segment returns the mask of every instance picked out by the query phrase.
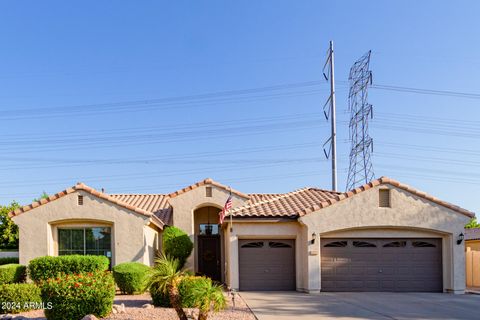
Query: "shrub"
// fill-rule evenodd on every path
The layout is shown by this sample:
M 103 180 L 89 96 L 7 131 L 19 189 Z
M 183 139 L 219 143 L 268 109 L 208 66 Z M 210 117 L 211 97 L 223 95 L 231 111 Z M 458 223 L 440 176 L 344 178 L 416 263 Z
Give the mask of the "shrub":
M 193 244 L 189 237 L 185 232 L 180 229 L 175 227 L 170 226 L 164 229 L 163 236 L 163 249 L 166 255 L 174 258 L 179 260 L 181 269 L 184 265 L 187 259 L 190 255 L 193 249 Z
M 226 307 L 226 299 L 223 293 L 222 287 L 213 283 L 211 279 L 206 277 L 193 276 L 183 277 L 178 287 L 181 298 L 183 308 L 197 308 L 206 316 L 210 310 L 219 311 Z
M 113 269 L 113 275 L 116 283 L 120 290 L 124 294 L 137 294 L 145 292 L 145 283 L 150 267 L 138 262 L 126 262 L 115 266 Z
M 114 280 L 110 272 L 106 271 L 102 272 L 74 274 L 63 274 L 57 277 L 40 282 L 42 301 L 47 304 L 50 303 L 53 308 L 45 308 L 45 314 L 48 320 L 78 319 L 82 319 L 85 315 L 92 314 L 100 318 L 107 316 L 111 311 L 115 294 L 115 287 Z
M 11 313 L 9 314 L 17 313 L 34 309 L 43 309 L 41 297 L 40 292 L 40 288 L 33 284 L 21 283 L 23 284 L 8 284 L 0 285 L 0 314 L 5 313 Z
M 182 307 L 187 308 L 194 308 L 195 304 L 194 297 L 190 294 L 192 289 L 193 288 L 198 285 L 198 283 L 205 281 L 206 278 L 197 276 L 185 276 L 187 277 L 183 277 L 178 286 L 180 297 L 181 295 Z
M 0 284 L 4 284 L 17 283 L 24 282 L 26 277 L 26 267 L 22 265 L 16 264 L 8 264 L 0 266 Z
M 18 264 L 19 262 L 19 258 L 15 257 L 0 257 L 0 265 L 11 264 Z
M 37 282 L 51 278 L 54 278 L 63 273 L 66 274 L 76 274 L 84 272 L 94 272 L 107 270 L 109 266 L 109 260 L 104 256 L 82 255 L 69 255 L 65 256 L 61 256 L 55 257 L 47 256 L 34 259 L 30 261 L 28 269 L 30 277 L 33 281 Z

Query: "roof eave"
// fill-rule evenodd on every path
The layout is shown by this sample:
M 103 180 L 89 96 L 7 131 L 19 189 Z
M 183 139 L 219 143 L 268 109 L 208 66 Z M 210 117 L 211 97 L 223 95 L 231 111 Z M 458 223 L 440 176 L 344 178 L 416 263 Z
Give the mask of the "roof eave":
M 136 213 L 149 217 L 153 216 L 153 213 L 133 206 L 129 204 L 114 198 L 105 193 L 101 192 L 82 183 L 77 183 L 76 185 L 53 195 L 48 197 L 48 198 L 33 202 L 29 205 L 24 206 L 17 209 L 8 213 L 9 217 L 12 218 L 41 206 L 59 199 L 69 194 L 73 193 L 77 191 L 84 191 L 94 196 L 110 202 L 114 204 Z

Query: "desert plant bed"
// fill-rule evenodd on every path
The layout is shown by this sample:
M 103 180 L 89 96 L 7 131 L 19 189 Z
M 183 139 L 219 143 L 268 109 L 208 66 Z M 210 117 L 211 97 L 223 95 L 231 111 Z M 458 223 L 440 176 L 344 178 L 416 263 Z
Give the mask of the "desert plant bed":
M 148 305 L 149 307 L 152 302 L 149 294 L 147 293 L 140 295 L 117 295 L 115 298 L 115 305 L 120 305 L 123 303 L 125 306 L 125 313 L 111 314 L 103 319 L 110 320 L 148 320 L 152 319 L 173 320 L 179 319 L 178 318 L 174 309 L 168 308 L 147 308 L 143 306 Z M 209 319 L 218 320 L 255 320 L 255 317 L 243 300 L 240 295 L 236 295 L 235 302 L 235 308 L 233 308 L 231 298 L 227 299 L 228 303 L 227 308 L 217 313 L 210 315 Z M 28 319 L 34 319 L 38 320 L 45 319 L 42 310 L 37 310 L 35 311 L 25 312 L 18 314 Z M 188 313 L 196 311 L 192 309 L 187 309 Z

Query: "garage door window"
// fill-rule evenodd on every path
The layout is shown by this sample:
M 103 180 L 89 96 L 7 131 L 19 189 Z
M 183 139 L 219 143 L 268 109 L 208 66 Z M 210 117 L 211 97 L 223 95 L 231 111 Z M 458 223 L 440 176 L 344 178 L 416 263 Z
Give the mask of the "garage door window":
M 335 242 L 331 242 L 324 245 L 324 247 L 347 247 L 347 241 L 333 241 Z
M 252 242 L 244 244 L 240 247 L 245 248 L 261 248 L 265 245 L 264 244 L 263 242 Z
M 413 241 L 412 244 L 413 247 L 436 247 L 436 245 L 428 242 L 420 241 Z
M 383 247 L 406 247 L 406 241 L 394 241 L 383 245 Z
M 376 245 L 372 243 L 364 241 L 353 241 L 353 246 L 356 247 L 376 247 Z
M 292 246 L 288 244 L 280 242 L 269 242 L 269 247 L 272 248 L 291 248 Z

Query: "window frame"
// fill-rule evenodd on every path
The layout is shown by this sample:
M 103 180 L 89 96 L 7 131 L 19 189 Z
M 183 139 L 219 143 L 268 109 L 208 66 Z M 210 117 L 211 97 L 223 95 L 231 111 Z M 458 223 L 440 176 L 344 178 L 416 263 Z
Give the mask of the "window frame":
M 95 225 L 89 226 L 70 226 L 66 225 L 64 226 L 58 226 L 56 229 L 56 237 L 57 248 L 56 252 L 57 256 L 66 255 L 76 254 L 83 255 L 92 255 L 86 251 L 93 250 L 87 248 L 87 230 L 99 229 L 103 229 L 108 228 L 110 235 L 109 248 L 108 250 L 100 249 L 94 249 L 98 252 L 102 251 L 111 253 L 109 257 L 108 254 L 102 254 L 107 257 L 110 261 L 113 257 L 113 230 L 112 226 L 99 226 Z M 67 249 L 60 249 L 60 234 L 61 230 L 83 230 L 83 253 L 79 253 L 74 251 L 79 251 L 81 250 Z

